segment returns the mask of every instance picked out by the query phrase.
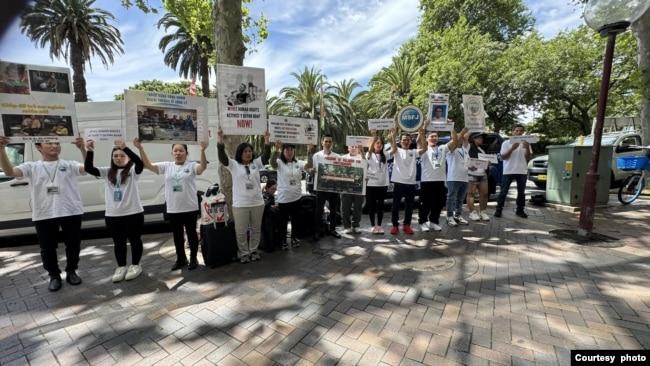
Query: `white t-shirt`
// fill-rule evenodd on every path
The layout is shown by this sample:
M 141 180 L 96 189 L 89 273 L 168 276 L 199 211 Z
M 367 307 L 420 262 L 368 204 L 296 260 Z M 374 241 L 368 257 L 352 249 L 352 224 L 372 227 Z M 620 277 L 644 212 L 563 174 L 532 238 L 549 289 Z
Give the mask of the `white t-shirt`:
M 124 169 L 118 169 L 116 176 L 116 185 L 113 185 L 108 179 L 109 167 L 103 167 L 97 168 L 100 173 L 100 177 L 104 178 L 106 182 L 105 189 L 105 199 L 106 211 L 105 216 L 112 217 L 126 216 L 144 212 L 141 202 L 138 186 L 140 175 L 135 173 L 135 166 L 131 166 L 128 178 L 125 183 L 121 181 L 121 174 Z M 119 188 L 116 186 L 119 182 Z
M 469 157 L 468 145 L 461 147 L 457 147 L 452 153 L 447 146 L 446 154 L 447 172 L 447 181 L 468 182 L 468 172 L 466 164 L 466 161 Z
M 340 156 L 336 153 L 332 151 L 329 155 L 326 155 L 323 150 L 321 150 L 313 155 L 312 157 L 313 167 L 315 170 L 314 178 L 314 182 L 316 182 L 317 181 L 319 164 L 325 162 L 325 158 L 328 157 L 338 157 Z
M 398 147 L 395 155 L 394 156 L 394 161 L 392 170 L 391 181 L 396 183 L 407 184 L 416 184 L 416 170 L 417 172 L 416 163 L 418 154 L 416 149 L 403 149 Z
M 196 170 L 199 165 L 195 162 L 187 162 L 182 165 L 178 165 L 174 162 L 162 162 L 153 164 L 159 168 L 159 173 L 164 175 L 165 187 L 165 197 L 167 213 L 178 213 L 198 211 L 198 202 L 196 184 Z
M 526 158 L 526 150 L 520 142 L 519 147 L 513 151 L 509 158 L 503 160 L 503 174 L 506 175 L 518 174 L 521 175 L 528 173 L 527 166 L 528 166 Z M 509 139 L 502 144 L 500 152 L 501 156 L 502 156 L 509 151 L 512 144 Z M 529 149 L 532 154 L 532 150 L 529 145 Z
M 233 186 L 233 207 L 254 207 L 264 205 L 264 201 L 261 188 L 260 177 L 259 171 L 263 168 L 262 160 L 260 156 L 251 162 L 248 166 L 239 163 L 233 159 L 229 159 L 229 165 L 226 167 L 231 171 Z
M 26 162 L 18 166 L 24 176 L 16 179 L 28 179 L 31 183 L 30 188 L 32 207 L 32 220 L 36 221 L 83 214 L 83 209 L 77 177 L 81 175 L 82 166 L 79 162 L 62 160 L 52 161 L 44 161 L 40 160 L 35 162 Z
M 388 186 L 389 182 L 389 177 L 387 165 L 387 162 L 390 158 L 390 152 L 384 152 L 386 158 L 386 162 L 382 163 L 381 160 L 381 155 L 376 153 L 371 153 L 370 157 L 367 161 L 368 165 L 367 174 L 368 179 L 367 186 L 374 187 L 384 187 Z
M 445 146 L 440 146 L 428 147 L 427 151 L 421 155 L 421 181 L 424 182 L 446 181 L 445 164 Z
M 277 180 L 276 203 L 289 203 L 297 201 L 302 197 L 302 188 L 301 179 L 305 164 L 305 161 L 296 161 L 285 163 L 279 158 L 277 160 Z

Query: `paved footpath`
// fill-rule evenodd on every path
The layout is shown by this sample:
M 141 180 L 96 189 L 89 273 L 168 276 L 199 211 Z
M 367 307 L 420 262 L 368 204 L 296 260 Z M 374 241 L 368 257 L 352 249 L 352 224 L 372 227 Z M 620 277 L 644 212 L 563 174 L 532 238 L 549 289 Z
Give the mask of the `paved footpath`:
M 549 231 L 577 227 L 577 215 L 544 208 L 529 208 L 530 217 L 524 221 L 508 210 L 501 219 L 411 236 L 373 236 L 367 233 L 323 242 L 324 256 L 313 255 L 308 241 L 296 251 L 267 254 L 260 263 L 169 273 L 174 256 L 169 234 L 146 235 L 144 275 L 134 281 L 113 284 L 109 281 L 115 265 L 110 238 L 84 241 L 79 273 L 85 282 L 76 288 L 65 283 L 59 293 L 49 293 L 37 246 L 0 249 L 0 365 L 113 365 L 212 365 L 309 365 L 313 364 L 370 365 L 570 365 L 569 350 L 579 348 L 650 349 L 650 199 L 625 207 L 615 204 L 597 215 L 596 231 L 621 239 L 604 247 L 582 246 L 554 238 Z

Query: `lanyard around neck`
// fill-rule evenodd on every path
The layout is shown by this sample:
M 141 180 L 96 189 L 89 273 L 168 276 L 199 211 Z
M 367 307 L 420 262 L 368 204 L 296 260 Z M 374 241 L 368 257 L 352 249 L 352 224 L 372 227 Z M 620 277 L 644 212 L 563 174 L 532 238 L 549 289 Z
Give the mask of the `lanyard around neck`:
M 50 183 L 54 183 L 55 177 L 56 179 L 56 174 L 57 174 L 60 161 L 61 160 L 57 160 L 57 162 L 54 168 L 54 172 L 52 175 L 46 165 L 44 163 L 43 168 L 45 169 L 46 173 L 47 174 L 50 181 Z

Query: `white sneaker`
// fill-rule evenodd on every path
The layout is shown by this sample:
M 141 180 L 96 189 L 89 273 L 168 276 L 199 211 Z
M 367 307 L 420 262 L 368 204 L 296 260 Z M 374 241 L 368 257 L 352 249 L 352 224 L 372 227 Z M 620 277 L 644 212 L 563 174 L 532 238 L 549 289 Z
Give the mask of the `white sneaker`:
M 419 228 L 421 232 L 429 232 L 430 230 L 429 226 L 427 222 L 424 223 L 419 225 Z
M 469 215 L 469 219 L 473 221 L 478 221 L 482 218 L 481 217 L 477 211 L 472 211 Z
M 125 276 L 127 272 L 127 267 L 125 266 L 121 266 L 123 267 L 117 267 L 114 273 L 112 278 L 112 282 L 115 283 L 120 282 L 125 279 Z
M 449 227 L 454 227 L 458 225 L 458 224 L 454 218 L 455 217 L 449 216 L 447 218 L 447 223 Z
M 461 216 L 459 215 L 455 217 L 455 220 L 459 223 L 457 224 L 467 225 L 470 223 Z
M 435 223 L 431 222 L 429 222 L 429 227 L 434 231 L 440 231 L 442 230 L 441 226 Z
M 359 232 L 358 228 L 354 227 L 352 227 L 351 232 L 353 234 L 358 234 Z
M 130 265 L 128 269 L 125 276 L 125 280 L 128 281 L 132 280 L 136 278 L 142 273 L 142 269 L 140 265 Z
M 354 232 L 352 228 L 346 228 L 341 232 L 344 234 L 350 234 Z
M 385 232 L 382 226 L 376 226 L 376 234 L 383 235 Z
M 481 212 L 480 213 L 480 217 L 482 221 L 490 221 L 490 218 L 488 214 L 483 211 Z

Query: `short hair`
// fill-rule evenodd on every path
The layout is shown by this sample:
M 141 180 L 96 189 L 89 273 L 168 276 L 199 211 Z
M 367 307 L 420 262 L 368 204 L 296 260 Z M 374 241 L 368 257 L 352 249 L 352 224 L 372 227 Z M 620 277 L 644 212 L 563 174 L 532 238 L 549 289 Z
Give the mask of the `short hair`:
M 239 164 L 243 164 L 242 160 L 242 156 L 244 151 L 246 148 L 250 148 L 253 153 L 252 160 L 256 159 L 253 146 L 250 143 L 246 142 L 245 142 L 238 144 L 235 155 L 235 159 Z
M 269 187 L 277 185 L 277 184 L 276 180 L 272 179 L 268 179 L 266 183 L 266 186 L 264 187 Z
M 333 136 L 331 134 L 327 133 L 325 134 L 323 134 L 321 138 L 321 141 L 324 140 L 324 139 L 329 137 L 330 138 L 333 140 Z
M 516 124 L 513 128 L 513 130 L 517 128 L 523 128 L 521 129 L 525 130 L 525 126 L 522 124 Z
M 406 135 L 408 137 L 410 138 L 408 139 L 412 139 L 412 138 L 410 134 L 406 132 L 402 132 L 400 135 L 400 140 Z

